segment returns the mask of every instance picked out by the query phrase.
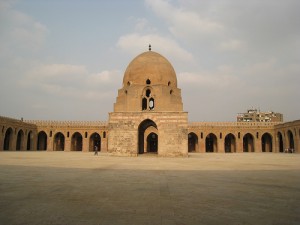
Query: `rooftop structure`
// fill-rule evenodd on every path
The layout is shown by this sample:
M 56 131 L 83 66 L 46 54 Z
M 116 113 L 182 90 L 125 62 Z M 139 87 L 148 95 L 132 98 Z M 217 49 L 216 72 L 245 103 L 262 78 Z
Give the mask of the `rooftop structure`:
M 261 110 L 253 109 L 248 109 L 247 112 L 243 113 L 238 113 L 237 116 L 237 122 L 283 122 L 283 114 L 279 113 L 276 113 L 272 111 L 264 112 L 259 111 Z

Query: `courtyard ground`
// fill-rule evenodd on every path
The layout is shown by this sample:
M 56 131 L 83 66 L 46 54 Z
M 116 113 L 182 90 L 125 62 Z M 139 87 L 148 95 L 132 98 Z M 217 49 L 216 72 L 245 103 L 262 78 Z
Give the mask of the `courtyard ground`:
M 11 225 L 106 225 L 138 224 L 161 225 L 226 224 L 234 225 L 249 224 L 261 225 L 276 224 L 300 224 L 300 154 L 249 153 L 231 154 L 192 154 L 187 158 L 162 158 L 153 156 L 125 157 L 115 157 L 100 153 L 95 157 L 93 153 L 71 152 L 0 152 L 0 224 Z

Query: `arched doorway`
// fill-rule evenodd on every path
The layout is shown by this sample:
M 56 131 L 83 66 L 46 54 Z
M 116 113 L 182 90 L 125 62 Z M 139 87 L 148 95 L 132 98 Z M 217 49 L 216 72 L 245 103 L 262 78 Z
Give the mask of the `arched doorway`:
M 26 150 L 34 150 L 32 149 L 33 145 L 33 132 L 31 131 L 29 131 L 27 137 L 27 145 Z
M 64 151 L 65 145 L 65 137 L 61 132 L 57 132 L 59 133 L 56 133 L 54 137 L 54 141 L 53 150 L 56 151 Z
M 262 152 L 272 152 L 272 138 L 270 134 L 268 133 L 264 133 L 262 136 L 261 140 L 262 148 Z
M 94 133 L 90 136 L 89 143 L 89 151 L 93 151 L 95 150 L 95 146 L 96 146 L 98 147 L 98 151 L 101 151 L 101 138 L 99 134 L 95 132 L 96 133 Z M 104 131 L 103 134 L 104 136 Z
M 75 132 L 72 136 L 71 143 L 71 150 L 74 151 L 82 151 L 82 136 L 79 132 Z
M 147 152 L 157 152 L 158 148 L 158 135 L 156 133 L 152 132 L 147 136 Z
M 277 133 L 279 148 L 279 152 L 284 152 L 283 142 L 283 138 L 281 132 L 279 132 Z
M 205 142 L 206 148 L 206 152 L 217 152 L 217 138 L 215 134 L 211 133 L 207 135 L 206 138 Z
M 37 150 L 47 150 L 47 135 L 44 131 L 40 131 L 38 134 Z
M 157 125 L 152 120 L 148 119 L 146 119 L 139 125 L 138 132 L 138 154 L 142 154 L 148 151 L 148 145 L 150 149 L 150 143 L 147 142 L 151 141 L 150 142 L 152 141 L 152 146 L 153 150 L 155 145 L 156 151 L 152 151 L 154 152 L 158 152 L 158 144 Z M 150 133 L 151 135 L 152 133 L 156 135 L 154 137 L 150 136 L 149 138 Z M 144 142 L 146 141 L 147 143 Z
M 253 136 L 249 133 L 248 132 L 245 136 L 244 134 L 243 141 L 243 152 L 254 152 L 254 140 Z
M 24 134 L 23 130 L 19 130 L 17 135 L 16 150 L 18 151 L 23 150 L 24 144 Z
M 12 141 L 13 132 L 12 128 L 8 128 L 5 133 L 5 136 L 3 146 L 3 150 L 10 150 L 11 145 Z
M 225 153 L 236 152 L 236 143 L 235 136 L 231 133 L 226 135 L 224 145 Z
M 197 150 L 198 144 L 198 138 L 196 134 L 192 132 L 188 134 L 188 152 L 195 152 Z
M 289 146 L 288 147 L 289 149 L 293 149 L 294 151 L 294 139 L 292 131 L 288 130 L 287 134 L 288 138 L 288 142 Z

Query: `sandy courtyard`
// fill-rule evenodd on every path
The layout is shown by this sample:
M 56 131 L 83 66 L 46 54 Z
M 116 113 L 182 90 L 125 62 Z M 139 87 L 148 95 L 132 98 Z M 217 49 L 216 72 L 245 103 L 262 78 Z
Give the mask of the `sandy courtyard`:
M 190 154 L 190 158 L 160 158 L 152 156 L 131 157 L 114 157 L 101 153 L 95 157 L 93 153 L 71 152 L 0 152 L 0 224 L 11 225 L 22 224 L 35 225 L 77 225 L 120 225 L 124 224 L 176 225 L 211 224 L 260 224 L 264 225 L 273 224 L 300 224 L 300 154 L 249 153 L 233 154 Z

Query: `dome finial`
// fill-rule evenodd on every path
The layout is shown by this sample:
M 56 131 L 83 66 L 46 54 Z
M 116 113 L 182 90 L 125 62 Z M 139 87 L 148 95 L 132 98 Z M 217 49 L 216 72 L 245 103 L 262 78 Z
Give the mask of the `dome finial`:
M 151 44 L 149 44 L 149 51 L 151 51 Z

